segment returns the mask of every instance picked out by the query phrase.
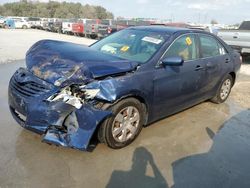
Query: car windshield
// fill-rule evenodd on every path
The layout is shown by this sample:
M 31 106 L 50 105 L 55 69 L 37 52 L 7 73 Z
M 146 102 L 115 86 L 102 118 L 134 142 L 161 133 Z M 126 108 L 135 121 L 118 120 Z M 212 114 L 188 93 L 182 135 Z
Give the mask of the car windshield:
M 156 32 L 147 31 L 143 30 L 130 29 L 126 29 L 116 33 L 96 43 L 91 46 L 90 47 L 103 53 L 109 54 L 120 58 L 138 62 L 140 63 L 144 63 L 148 61 L 159 49 L 163 44 L 165 41 L 167 37 L 167 35 L 162 35 Z

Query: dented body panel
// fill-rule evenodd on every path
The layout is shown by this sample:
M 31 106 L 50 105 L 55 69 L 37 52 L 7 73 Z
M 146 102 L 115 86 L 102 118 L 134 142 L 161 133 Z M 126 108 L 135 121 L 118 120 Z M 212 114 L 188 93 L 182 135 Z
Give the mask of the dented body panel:
M 88 147 L 91 139 L 97 127 L 102 120 L 108 116 L 111 115 L 111 111 L 105 111 L 99 110 L 94 108 L 89 105 L 85 105 L 80 109 L 75 111 L 75 117 L 74 117 L 79 126 L 75 131 L 75 127 L 68 131 L 67 133 L 55 127 L 49 129 L 43 138 L 43 141 L 49 143 L 62 146 L 69 147 L 82 150 L 88 150 Z
M 166 35 L 168 38 L 157 52 L 146 63 L 142 64 L 134 61 L 126 60 L 94 50 L 90 48 L 75 44 L 57 41 L 45 40 L 39 42 L 33 45 L 26 55 L 26 64 L 27 68 L 19 68 L 10 80 L 9 89 L 9 102 L 10 110 L 13 116 L 18 123 L 25 128 L 43 135 L 43 141 L 47 143 L 83 150 L 88 150 L 89 145 L 94 134 L 101 122 L 113 114 L 108 108 L 104 108 L 105 104 L 111 106 L 123 98 L 132 97 L 136 98 L 145 104 L 146 118 L 143 125 L 148 124 L 208 99 L 214 96 L 220 83 L 224 76 L 231 72 L 238 72 L 240 65 L 235 61 L 239 58 L 222 42 L 221 42 L 229 52 L 225 57 L 233 60 L 225 66 L 218 72 L 216 84 L 209 92 L 203 92 L 198 86 L 206 86 L 206 82 L 201 83 L 211 70 L 205 70 L 201 72 L 195 71 L 196 63 L 203 63 L 204 60 L 194 62 L 190 62 L 179 67 L 167 67 L 159 66 L 159 63 L 164 53 L 175 39 L 182 35 L 188 33 L 193 34 L 204 33 L 199 31 L 166 28 L 164 27 L 148 27 L 148 30 L 158 32 L 162 35 Z M 145 30 L 147 27 L 139 27 L 138 30 Z
M 88 82 L 94 79 L 100 78 L 106 76 L 124 73 L 133 70 L 137 67 L 138 63 L 132 62 L 99 52 L 88 47 L 71 43 L 65 42 L 56 41 L 48 40 L 42 40 L 33 45 L 26 55 L 26 61 L 27 69 L 36 76 L 50 83 L 63 87 L 67 85 L 74 84 L 83 84 Z

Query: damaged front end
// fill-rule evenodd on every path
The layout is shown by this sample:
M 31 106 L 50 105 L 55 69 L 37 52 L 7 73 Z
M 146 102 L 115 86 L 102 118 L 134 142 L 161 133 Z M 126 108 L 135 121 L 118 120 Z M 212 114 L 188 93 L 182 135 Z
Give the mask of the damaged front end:
M 121 86 L 113 79 L 104 79 L 116 75 L 120 75 L 133 71 L 137 68 L 138 63 L 125 60 L 109 55 L 102 53 L 84 46 L 64 42 L 48 40 L 44 40 L 38 42 L 32 46 L 26 55 L 26 68 L 19 68 L 10 80 L 9 89 L 9 104 L 12 115 L 19 124 L 25 128 L 44 135 L 43 141 L 49 143 L 83 150 L 87 150 L 91 139 L 98 125 L 106 118 L 113 112 L 102 109 L 103 102 L 107 103 L 111 103 L 115 101 L 117 97 L 117 89 Z M 101 80 L 106 80 L 101 84 Z
M 112 113 L 97 107 L 99 102 L 93 100 L 100 90 L 96 89 L 86 89 L 86 85 L 72 85 L 61 88 L 46 82 L 36 77 L 26 70 L 21 68 L 15 73 L 11 79 L 9 87 L 9 103 L 12 114 L 16 121 L 23 127 L 32 131 L 43 135 L 43 142 L 82 150 L 88 150 L 91 139 L 98 125 Z
M 105 111 L 101 109 L 98 109 L 91 104 L 90 105 L 90 101 L 93 100 L 99 91 L 99 89 L 85 89 L 85 86 L 74 85 L 67 87 L 63 88 L 60 92 L 51 96 L 46 100 L 52 103 L 63 103 L 74 107 L 64 119 L 63 123 L 59 123 L 63 126 L 50 126 L 47 130 L 46 134 L 43 138 L 43 141 L 49 143 L 62 146 L 74 148 L 82 150 L 87 150 L 91 139 L 97 127 L 102 120 L 108 116 L 111 115 L 111 111 Z

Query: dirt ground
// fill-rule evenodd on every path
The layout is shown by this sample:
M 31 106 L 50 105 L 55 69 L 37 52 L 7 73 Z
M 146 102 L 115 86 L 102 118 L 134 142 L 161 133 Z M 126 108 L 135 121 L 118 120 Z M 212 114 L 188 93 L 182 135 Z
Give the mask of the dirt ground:
M 48 145 L 41 142 L 41 137 L 20 127 L 11 116 L 8 107 L 7 91 L 9 79 L 18 67 L 24 66 L 24 55 L 26 50 L 36 41 L 43 38 L 55 38 L 85 44 L 93 42 L 87 39 L 33 30 L 0 30 L 0 58 L 3 64 L 0 65 L 0 125 L 1 129 L 0 144 L 0 188 L 17 187 L 54 187 L 76 187 L 83 188 L 93 187 L 97 188 L 108 187 L 129 187 L 144 188 L 148 187 L 199 188 L 203 187 L 214 188 L 231 187 L 250 188 L 250 171 L 250 67 L 250 61 L 246 60 L 235 86 L 228 100 L 223 104 L 217 105 L 209 102 L 205 102 L 175 115 L 157 122 L 143 129 L 136 141 L 126 148 L 119 150 L 111 150 L 103 144 L 99 144 L 92 153 Z

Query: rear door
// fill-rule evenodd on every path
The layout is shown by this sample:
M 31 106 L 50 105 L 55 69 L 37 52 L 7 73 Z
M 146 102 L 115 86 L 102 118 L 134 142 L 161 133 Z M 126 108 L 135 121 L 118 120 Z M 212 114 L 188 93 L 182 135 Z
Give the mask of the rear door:
M 223 78 L 223 77 L 229 70 L 231 65 L 232 65 L 230 56 L 227 51 L 221 43 L 214 37 L 210 35 L 204 34 L 199 34 L 200 51 L 200 55 L 203 61 L 201 66 L 205 68 L 204 75 L 207 79 L 202 83 L 201 88 L 201 92 L 205 94 L 203 95 L 208 95 L 215 92 L 214 91 L 218 86 L 218 85 Z

